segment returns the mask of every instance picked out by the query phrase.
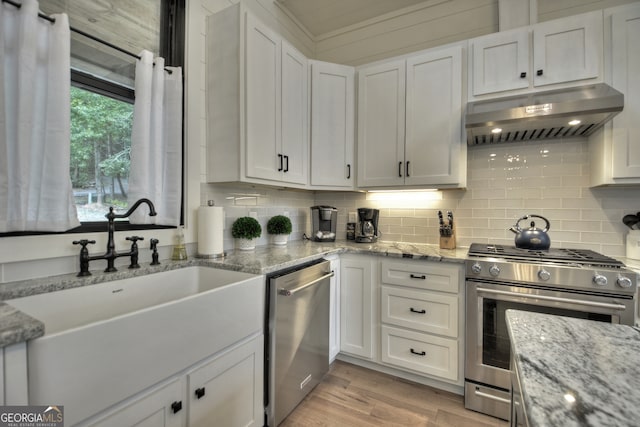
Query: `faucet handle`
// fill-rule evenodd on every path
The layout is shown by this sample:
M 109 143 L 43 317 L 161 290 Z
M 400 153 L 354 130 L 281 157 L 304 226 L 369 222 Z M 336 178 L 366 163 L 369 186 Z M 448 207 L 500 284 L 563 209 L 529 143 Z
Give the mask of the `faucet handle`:
M 144 238 L 139 236 L 129 236 L 131 237 L 126 237 L 125 240 L 130 241 L 134 243 L 138 242 L 136 241 L 140 241 L 144 240 Z
M 73 241 L 72 244 L 77 245 L 82 245 L 82 248 L 85 249 L 88 244 L 95 244 L 96 242 L 95 240 L 81 239 L 82 240 Z

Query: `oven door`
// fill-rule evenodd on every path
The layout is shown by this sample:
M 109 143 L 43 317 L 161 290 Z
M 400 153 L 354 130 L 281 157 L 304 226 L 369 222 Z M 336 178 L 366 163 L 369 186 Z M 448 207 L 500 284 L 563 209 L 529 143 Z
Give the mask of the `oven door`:
M 510 391 L 510 345 L 505 317 L 506 309 L 514 309 L 602 321 L 612 323 L 633 324 L 634 310 L 634 301 L 632 297 L 609 295 L 588 294 L 563 290 L 472 280 L 466 280 L 466 344 L 465 379 Z

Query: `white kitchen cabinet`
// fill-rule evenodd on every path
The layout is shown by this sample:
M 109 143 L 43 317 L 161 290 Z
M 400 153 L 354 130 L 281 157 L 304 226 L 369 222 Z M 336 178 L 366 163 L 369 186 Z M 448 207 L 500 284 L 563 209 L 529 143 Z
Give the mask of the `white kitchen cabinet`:
M 115 411 L 110 411 L 108 414 L 80 425 L 84 426 L 99 427 L 124 426 L 147 427 L 179 427 L 187 425 L 186 420 L 185 401 L 184 378 L 176 377 L 132 399 L 125 404 L 118 406 Z
M 247 338 L 214 355 L 202 362 L 179 372 L 147 390 L 127 399 L 122 403 L 98 415 L 78 424 L 79 426 L 104 427 L 114 426 L 159 427 L 175 427 L 182 426 L 195 427 L 212 425 L 213 421 L 218 425 L 262 426 L 264 421 L 263 391 L 264 353 L 263 335 L 259 333 Z
M 519 93 L 535 90 L 535 88 L 546 89 L 601 81 L 603 49 L 602 38 L 602 10 L 545 22 L 526 27 L 487 35 L 470 40 L 469 59 L 469 100 L 486 95 L 495 96 L 506 96 L 515 91 Z
M 206 50 L 207 110 L 207 181 L 212 182 L 243 182 L 284 185 L 302 188 L 308 183 L 308 60 L 273 31 L 264 25 L 238 3 L 237 4 L 208 17 Z
M 382 187 L 399 188 L 441 188 L 464 187 L 466 183 L 466 145 L 462 140 L 462 46 L 457 45 L 445 48 L 429 50 L 406 58 L 358 69 L 358 188 Z
M 640 51 L 637 44 L 640 39 L 640 7 L 638 3 L 605 10 L 605 81 L 624 94 L 624 109 L 602 128 L 589 138 L 591 166 L 591 186 L 640 184 L 640 123 L 638 119 L 640 115 Z
M 376 323 L 377 299 L 375 291 L 376 269 L 377 263 L 373 257 L 363 256 L 348 255 L 341 257 L 340 268 L 340 350 L 344 353 L 366 359 L 373 360 L 376 355 L 374 350 L 376 341 L 374 335 L 377 331 Z
M 340 268 L 340 257 L 333 255 L 324 257 L 329 260 L 331 270 L 334 274 L 330 279 L 330 310 L 329 355 L 329 363 L 333 362 L 340 351 Z
M 352 190 L 355 185 L 354 143 L 355 134 L 354 129 L 355 114 L 354 110 L 355 96 L 354 76 L 355 72 L 353 67 L 318 61 L 311 61 L 311 160 L 310 183 L 313 188 L 328 188 Z
M 27 351 L 27 342 L 22 342 L 3 347 L 0 351 L 0 405 L 28 405 L 28 374 Z
M 188 414 L 189 420 L 189 427 L 208 427 L 214 424 L 224 426 L 262 426 L 264 422 L 263 387 L 264 383 L 263 336 L 261 335 L 207 362 L 188 373 L 187 378 L 189 398 Z
M 463 379 L 461 368 L 463 364 L 463 313 L 464 293 L 462 266 L 437 262 L 426 262 L 391 260 L 384 259 L 381 263 L 381 273 L 380 314 L 381 328 L 380 332 L 381 362 L 400 369 L 405 369 L 443 381 L 461 384 Z

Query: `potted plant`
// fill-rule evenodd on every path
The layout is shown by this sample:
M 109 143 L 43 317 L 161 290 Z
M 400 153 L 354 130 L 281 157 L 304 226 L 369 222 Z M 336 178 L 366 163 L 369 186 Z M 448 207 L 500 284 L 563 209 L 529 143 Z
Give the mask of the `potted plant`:
M 270 218 L 267 224 L 267 232 L 273 236 L 273 243 L 277 245 L 285 245 L 288 239 L 288 235 L 292 232 L 292 226 L 291 222 L 289 218 L 283 215 L 277 215 L 271 218 Z
M 235 220 L 232 226 L 232 235 L 236 240 L 238 248 L 242 250 L 251 250 L 255 248 L 255 239 L 261 236 L 262 229 L 259 223 L 255 218 L 249 217 L 240 217 Z

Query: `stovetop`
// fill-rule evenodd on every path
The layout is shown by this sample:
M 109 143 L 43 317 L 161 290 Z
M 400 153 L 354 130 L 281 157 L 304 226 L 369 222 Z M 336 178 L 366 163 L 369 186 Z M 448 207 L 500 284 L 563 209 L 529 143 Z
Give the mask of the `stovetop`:
M 474 243 L 470 246 L 468 256 L 479 257 L 498 258 L 504 261 L 514 261 L 540 263 L 550 263 L 568 265 L 578 265 L 582 267 L 605 268 L 625 268 L 624 264 L 618 260 L 587 249 L 553 248 L 546 250 L 538 250 L 522 249 L 512 246 Z

